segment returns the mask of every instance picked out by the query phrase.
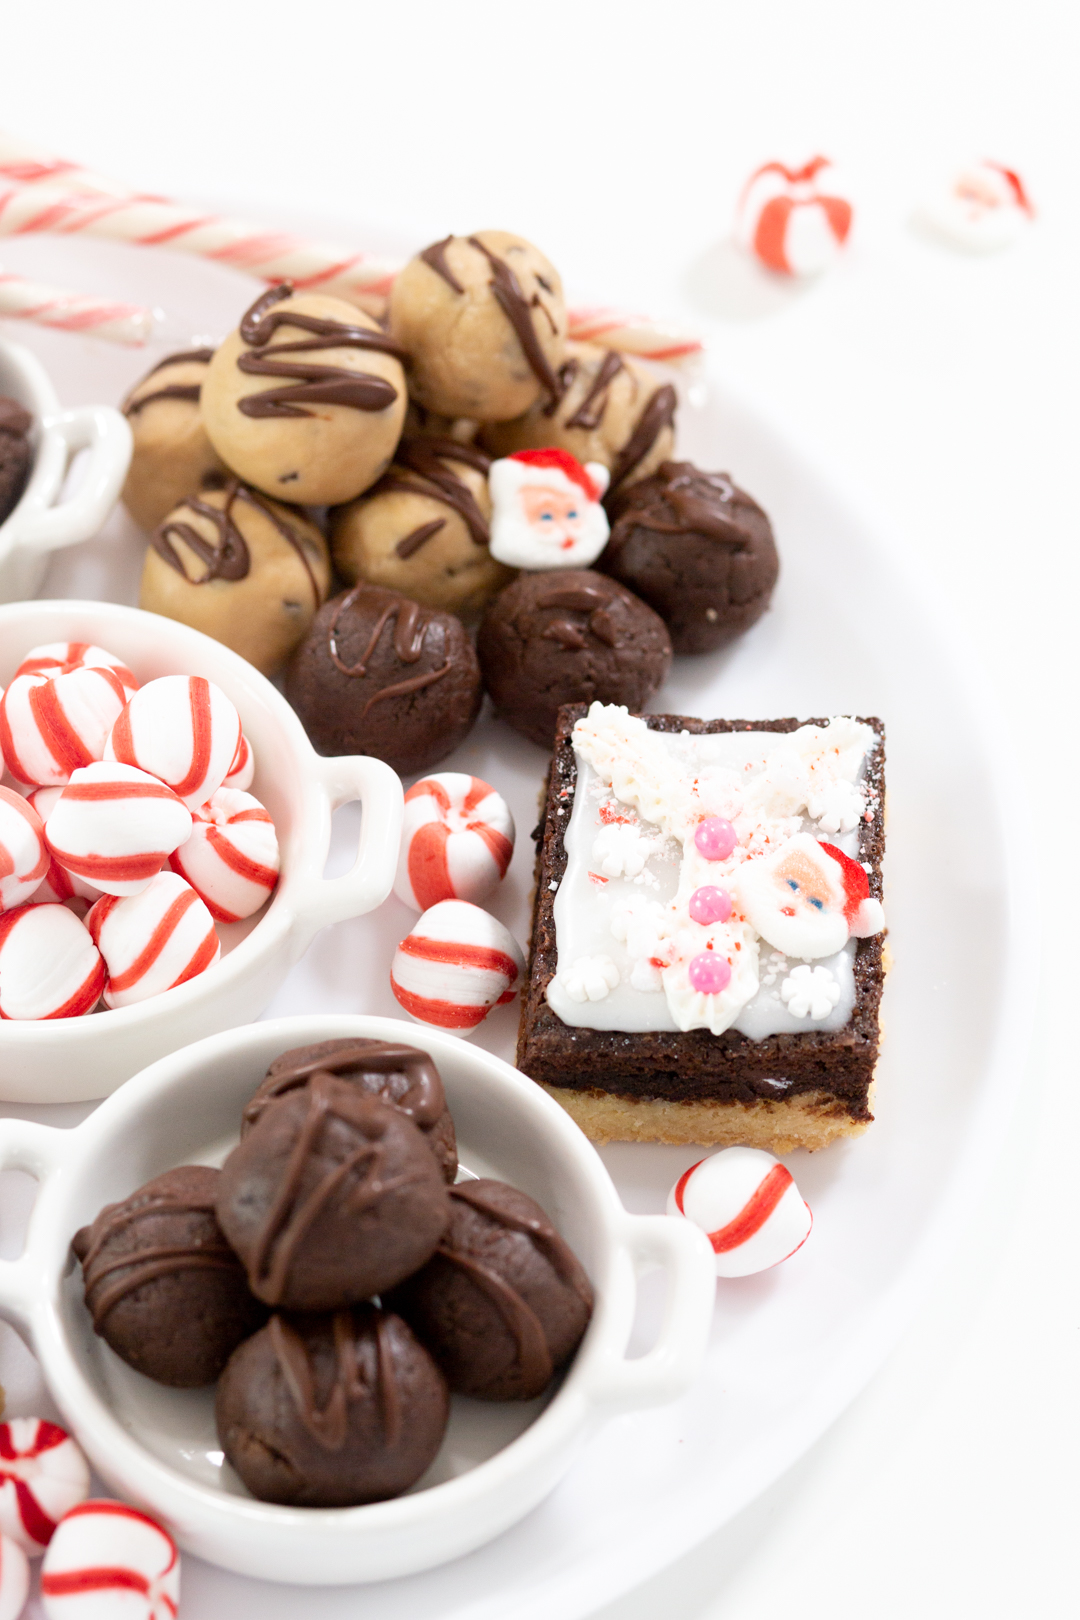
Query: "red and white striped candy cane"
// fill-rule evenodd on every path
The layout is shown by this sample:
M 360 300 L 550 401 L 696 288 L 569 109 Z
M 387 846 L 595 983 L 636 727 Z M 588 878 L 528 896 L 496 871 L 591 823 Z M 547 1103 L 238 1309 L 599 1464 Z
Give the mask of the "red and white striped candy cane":
M 703 352 L 704 346 L 701 340 L 668 323 L 647 315 L 606 306 L 583 306 L 568 310 L 568 337 L 575 341 L 592 343 L 640 358 L 669 363 L 685 360 Z
M 0 317 L 22 320 L 56 330 L 91 336 L 127 347 L 141 347 L 150 342 L 158 319 L 153 310 L 136 305 L 74 292 L 0 269 Z

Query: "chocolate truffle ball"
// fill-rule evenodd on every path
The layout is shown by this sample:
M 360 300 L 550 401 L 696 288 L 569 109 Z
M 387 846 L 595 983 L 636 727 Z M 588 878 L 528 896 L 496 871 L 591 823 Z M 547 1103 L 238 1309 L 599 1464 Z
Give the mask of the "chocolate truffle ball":
M 0 395 L 0 523 L 6 520 L 20 500 L 30 471 L 32 456 L 29 435 L 33 418 L 17 401 L 7 396 Z
M 399 1317 L 368 1305 L 331 1315 L 293 1318 L 278 1316 L 236 1351 L 221 1377 L 216 1400 L 217 1431 L 226 1457 L 256 1499 L 307 1507 L 344 1507 L 391 1498 L 404 1492 L 424 1473 L 438 1451 L 448 1418 L 448 1389 L 438 1367 Z
M 426 609 L 400 594 L 362 583 L 322 607 L 288 668 L 285 690 L 318 752 L 328 755 L 355 753 L 377 756 L 402 774 L 420 773 L 448 755 L 471 730 L 481 707 L 482 691 L 476 654 L 462 622 L 452 614 Z
M 672 654 L 668 632 L 657 614 L 623 586 L 589 569 L 523 575 L 496 598 L 481 624 L 477 646 L 484 682 L 497 710 L 512 726 L 542 746 L 551 747 L 559 707 L 565 703 L 598 701 L 626 705 L 633 713 L 644 709 L 668 673 Z
M 486 424 L 481 430 L 481 442 L 494 456 L 503 457 L 521 449 L 559 447 L 573 454 L 581 463 L 600 462 L 610 473 L 609 495 L 634 480 L 650 475 L 674 449 L 674 418 L 678 399 L 671 384 L 662 384 L 644 365 L 610 350 L 572 342 L 567 344 L 567 358 L 558 374 L 562 391 L 554 411 L 546 397 L 536 401 L 527 413 L 510 422 Z
M 201 412 L 211 443 L 229 467 L 247 482 L 277 498 L 308 506 L 351 501 L 376 480 L 388 465 L 402 431 L 407 401 L 400 351 L 376 322 L 350 303 L 320 294 L 295 294 L 287 285 L 268 289 L 246 312 L 239 327 L 215 352 L 202 385 Z
M 285 1052 L 271 1063 L 266 1077 L 243 1110 L 241 1136 L 255 1125 L 270 1103 L 280 1097 L 306 1087 L 315 1073 L 327 1073 L 405 1113 L 422 1130 L 448 1184 L 454 1184 L 458 1165 L 455 1129 L 446 1102 L 442 1080 L 431 1057 L 420 1049 L 400 1043 L 360 1038 L 330 1040 Z
M 133 434 L 133 456 L 120 498 L 135 522 L 147 532 L 154 530 L 185 497 L 224 481 L 228 471 L 207 437 L 200 410 L 201 386 L 214 351 L 211 347 L 174 354 L 159 362 L 130 392 L 122 407 Z
M 277 673 L 303 637 L 330 589 L 331 570 L 327 544 L 316 526 L 299 511 L 276 503 L 230 477 L 222 488 L 187 496 L 154 533 L 145 558 L 139 601 L 140 607 L 192 626 L 235 650 L 268 677 Z
M 161 1383 L 182 1388 L 203 1386 L 216 1380 L 236 1346 L 266 1322 L 266 1309 L 249 1293 L 241 1263 L 226 1241 L 213 1212 L 221 1172 L 204 1166 L 182 1166 L 157 1176 L 120 1203 L 106 1206 L 90 1226 L 77 1232 L 72 1247 L 83 1268 L 85 1298 L 96 1331 L 123 1360 L 138 1371 Z
M 591 1315 L 593 1294 L 584 1269 L 536 1202 L 520 1191 L 493 1179 L 466 1181 L 451 1189 L 452 1221 L 432 1261 L 392 1295 L 392 1307 L 402 1314 L 439 1362 L 453 1391 L 489 1400 L 527 1400 L 539 1395 L 577 1348 Z
M 390 300 L 390 332 L 410 357 L 410 394 L 422 406 L 441 415 L 487 421 L 507 420 L 523 414 L 541 394 L 552 400 L 559 396 L 558 369 L 564 357 L 567 321 L 560 276 L 541 252 L 525 239 L 503 231 L 482 231 L 467 237 L 450 236 L 428 247 L 403 268 L 395 280 Z
M 613 532 L 596 566 L 631 588 L 665 619 L 675 653 L 702 653 L 716 649 L 750 627 L 767 608 L 780 565 L 770 524 L 763 510 L 725 474 L 704 472 L 687 462 L 664 461 L 655 475 L 616 492 L 610 504 Z
M 223 1232 L 244 1263 L 252 1292 L 272 1306 L 301 1311 L 331 1311 L 382 1292 L 425 1263 L 433 1252 L 449 1220 L 447 1189 L 438 1164 L 420 1128 L 402 1111 L 325 1072 L 315 1072 L 306 1086 L 270 1102 L 224 1163 L 215 1207 Z
M 358 500 L 336 510 L 332 518 L 332 548 L 338 571 L 350 582 L 362 580 L 399 591 L 426 606 L 468 615 L 480 612 L 489 600 L 515 576 L 489 554 L 491 502 L 487 476 L 491 458 L 474 446 L 432 436 L 402 439 L 392 464 L 381 480 Z

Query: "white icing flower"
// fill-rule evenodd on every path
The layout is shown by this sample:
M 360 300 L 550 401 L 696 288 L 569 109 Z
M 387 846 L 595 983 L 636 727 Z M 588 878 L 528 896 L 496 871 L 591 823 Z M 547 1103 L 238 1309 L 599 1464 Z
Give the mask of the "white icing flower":
M 621 823 L 611 823 L 600 830 L 594 839 L 591 857 L 594 869 L 610 877 L 634 878 L 641 874 L 649 857 L 656 847 L 656 841 L 642 834 L 637 827 Z
M 793 969 L 780 986 L 780 996 L 795 1017 L 826 1018 L 840 1000 L 840 986 L 831 970 L 826 967 L 803 964 Z
M 558 977 L 563 988 L 571 1000 L 579 1003 L 600 1001 L 620 983 L 620 972 L 613 960 L 605 955 L 578 957 L 567 967 L 560 970 Z
M 853 831 L 859 825 L 864 809 L 864 796 L 858 785 L 843 779 L 811 789 L 807 799 L 807 812 L 810 818 L 816 822 L 822 831 L 833 834 Z

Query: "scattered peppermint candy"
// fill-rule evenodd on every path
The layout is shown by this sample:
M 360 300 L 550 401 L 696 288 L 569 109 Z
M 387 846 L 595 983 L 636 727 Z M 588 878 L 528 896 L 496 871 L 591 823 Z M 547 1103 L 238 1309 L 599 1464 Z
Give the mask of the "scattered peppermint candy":
M 25 1549 L 7 1534 L 0 1533 L 0 1620 L 17 1620 L 24 1610 L 29 1593 L 30 1581 L 30 1567 Z
M 180 1558 L 174 1541 L 160 1525 L 134 1508 L 112 1500 L 88 1500 L 71 1510 L 60 1523 L 44 1557 L 41 1575 L 42 1608 L 48 1620 L 157 1620 L 176 1620 L 180 1591 Z
M 568 996 L 575 1002 L 596 1001 L 604 999 L 620 982 L 620 972 L 613 960 L 605 955 L 579 957 L 559 971 L 559 978 Z
M 421 912 L 444 900 L 455 899 L 476 903 L 491 893 L 506 874 L 514 848 L 515 826 L 504 797 L 482 779 L 462 773 L 446 772 L 425 777 L 406 792 L 402 840 L 394 891 L 400 900 Z
M 11 789 L 0 786 L 0 912 L 17 907 L 29 901 L 48 872 L 49 857 L 41 818 L 25 799 Z
M 792 969 L 780 986 L 780 996 L 794 1016 L 819 1020 L 825 1018 L 840 1001 L 840 986 L 834 974 L 826 967 L 803 964 Z
M 391 988 L 400 1005 L 419 1021 L 460 1034 L 476 1028 L 494 1007 L 513 1000 L 526 965 L 518 944 L 501 923 L 472 903 L 447 899 L 426 911 L 398 947 L 391 967 Z
M 164 782 L 133 765 L 106 760 L 75 771 L 50 813 L 45 828 L 46 841 L 53 856 L 67 870 L 110 895 L 134 895 L 143 890 L 164 865 L 170 854 L 190 837 L 193 817 L 179 797 Z
M 250 916 L 262 906 L 277 883 L 280 867 L 278 843 L 273 821 L 263 805 L 250 794 L 223 787 L 214 793 L 208 803 L 193 812 L 191 836 L 168 858 L 171 868 L 190 884 L 216 921 L 234 922 Z
M 167 784 L 190 810 L 206 802 L 232 771 L 241 738 L 240 719 L 233 704 L 221 689 L 203 677 L 178 675 L 157 678 L 140 689 L 119 716 L 106 744 L 104 758 L 140 768 Z
M 0 1019 L 24 1021 L 79 1017 L 91 1011 L 101 997 L 105 982 L 105 967 L 98 950 L 86 927 L 66 905 L 45 903 L 27 905 L 0 915 Z
M 607 469 L 600 463 L 581 464 L 572 454 L 559 448 L 523 450 L 493 462 L 488 475 L 492 504 L 490 555 L 510 566 L 532 570 L 544 570 L 588 567 L 602 552 L 609 536 L 608 520 L 601 501 L 610 479 Z
M 747 1276 L 772 1267 L 792 1255 L 804 1243 L 812 1227 L 812 1213 L 800 1195 L 789 1171 L 770 1152 L 740 1146 L 727 1148 L 695 1164 L 680 1177 L 668 1197 L 667 1214 L 687 1218 L 705 1232 L 714 1250 L 717 1275 L 727 1278 Z
M 105 666 L 80 666 L 51 677 L 45 673 L 17 675 L 0 701 L 0 746 L 11 777 L 25 785 L 63 785 L 75 770 L 102 759 L 109 734 L 131 695 L 114 668 Z
M 108 894 L 94 904 L 85 924 L 103 957 L 108 971 L 103 996 L 109 1008 L 131 1005 L 183 983 L 207 970 L 218 960 L 220 946 L 209 911 L 191 887 L 174 872 L 159 872 L 140 893 L 121 898 Z
M 842 194 L 830 161 L 818 155 L 800 169 L 792 169 L 778 162 L 765 163 L 749 178 L 739 202 L 736 221 L 736 241 L 762 264 L 778 274 L 794 277 L 815 276 L 831 266 L 839 256 L 849 234 L 853 217 L 852 205 Z
M 90 1475 L 85 1456 L 63 1428 L 48 1421 L 30 1417 L 0 1423 L 0 1533 L 14 1540 L 32 1557 L 40 1555 L 50 1541 L 60 1519 L 89 1495 Z
M 978 161 L 964 165 L 940 191 L 926 200 L 916 214 L 916 223 L 952 246 L 973 253 L 992 252 L 1013 244 L 1033 220 L 1034 210 L 1022 181 L 1014 170 L 990 161 Z

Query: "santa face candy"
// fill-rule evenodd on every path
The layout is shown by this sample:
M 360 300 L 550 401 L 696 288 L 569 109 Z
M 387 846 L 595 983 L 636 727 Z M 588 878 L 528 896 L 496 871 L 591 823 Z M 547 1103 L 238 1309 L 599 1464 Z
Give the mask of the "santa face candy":
M 653 476 L 632 484 L 610 502 L 613 531 L 597 566 L 640 596 L 666 623 L 676 655 L 713 651 L 752 626 L 767 608 L 780 568 L 769 519 L 759 506 L 724 474 L 703 472 L 689 463 L 665 461 Z
M 778 162 L 766 163 L 751 176 L 740 199 L 736 222 L 736 241 L 765 267 L 780 275 L 799 277 L 817 275 L 835 263 L 849 235 L 854 214 L 850 202 L 840 194 L 830 161 L 817 156 L 801 168 L 793 170 Z
M 526 240 L 503 231 L 483 231 L 468 237 L 450 237 L 429 246 L 397 275 L 390 300 L 390 331 L 410 357 L 410 392 L 419 405 L 444 416 L 501 422 L 522 414 L 542 395 L 553 401 L 559 397 L 558 369 L 564 358 L 567 318 L 560 277 L 544 255 Z
M 525 966 L 519 946 L 502 924 L 478 907 L 459 900 L 445 900 L 426 911 L 398 947 L 391 968 L 391 990 L 404 1009 L 421 1022 L 462 1035 L 477 1027 L 495 1007 L 514 1000 Z
M 492 464 L 489 477 L 493 507 L 491 554 L 507 565 L 536 570 L 586 567 L 602 552 L 609 533 L 607 517 L 600 502 L 608 483 L 607 469 L 599 462 L 583 466 L 564 449 L 522 450 Z
M 202 384 L 201 407 L 204 426 L 217 453 L 238 476 L 269 495 L 302 505 L 334 504 L 351 500 L 376 480 L 389 463 L 403 427 L 407 401 L 400 346 L 355 305 L 312 292 L 293 295 L 287 283 L 264 292 L 244 315 L 239 328 L 216 351 Z
M 240 742 L 240 721 L 234 706 L 221 689 L 201 676 L 173 675 L 152 681 L 138 691 L 116 721 L 106 745 L 104 758 L 143 770 L 168 785 L 191 811 L 207 801 L 230 771 Z
M 448 1402 L 445 1382 L 434 1362 L 399 1316 L 365 1305 L 329 1316 L 273 1317 L 268 1326 L 236 1350 L 219 1384 L 216 1409 L 218 1434 L 227 1458 L 253 1495 L 261 1500 L 308 1507 L 343 1507 L 395 1497 L 415 1483 L 433 1461 L 447 1424 Z
M 21 796 L 10 789 L 0 786 L 0 913 L 17 907 L 29 901 L 49 871 L 49 855 L 45 843 L 43 824 L 39 815 Z
M 477 903 L 485 899 L 505 876 L 514 849 L 515 827 L 506 801 L 487 782 L 461 773 L 447 772 L 422 779 L 406 792 L 401 848 L 394 891 L 400 900 L 421 912 L 443 900 L 454 899 Z
M 41 1570 L 41 1601 L 46 1620 L 150 1620 L 176 1620 L 180 1594 L 180 1559 L 174 1541 L 154 1520 L 119 1501 L 91 1499 L 72 1509 L 58 1526 L 46 1552 Z
M 481 624 L 477 646 L 484 683 L 500 716 L 541 747 L 550 747 L 561 705 L 595 699 L 639 709 L 646 706 L 666 676 L 671 663 L 671 642 L 659 615 L 623 586 L 591 570 L 569 570 L 563 573 L 522 576 L 495 600 Z
M 215 1382 L 236 1346 L 265 1322 L 266 1310 L 249 1292 L 241 1263 L 226 1242 L 213 1213 L 220 1172 L 204 1166 L 182 1166 L 154 1178 L 122 1202 L 106 1206 L 91 1225 L 77 1233 L 71 1245 L 82 1266 L 85 1298 L 96 1331 L 124 1361 L 154 1381 L 176 1387 L 197 1387 Z
M 637 716 L 599 704 L 567 710 L 560 719 L 539 868 L 530 981 L 519 1041 L 518 1068 L 548 1086 L 594 1138 L 746 1143 L 784 1152 L 860 1133 L 872 1119 L 868 1099 L 878 1048 L 877 1016 L 883 977 L 881 893 L 883 736 L 879 720 L 703 722 L 679 716 Z
M 772 1154 L 757 1149 L 735 1145 L 705 1159 L 688 1169 L 671 1190 L 667 1203 L 667 1214 L 689 1219 L 706 1233 L 714 1251 L 717 1276 L 728 1278 L 748 1276 L 767 1269 L 790 1257 L 807 1240 L 813 1223 L 811 1211 L 801 1197 L 790 1173 Z
M 53 1423 L 33 1417 L 14 1419 L 0 1426 L 0 1532 L 20 1546 L 32 1558 L 44 1552 L 61 1518 L 89 1494 L 90 1472 L 85 1457 L 65 1430 Z
M 140 590 L 139 606 L 196 628 L 235 650 L 269 677 L 275 675 L 300 640 L 330 590 L 330 566 L 327 546 L 319 530 L 305 516 L 248 489 L 233 477 L 219 489 L 190 493 L 170 511 L 153 535 L 146 556 Z
M 104 958 L 107 971 L 104 999 L 109 1008 L 128 1006 L 180 985 L 204 972 L 219 959 L 220 946 L 209 911 L 188 884 L 173 872 L 159 872 L 141 892 L 121 899 L 109 893 L 95 903 L 86 917 L 86 926 Z
M 479 669 L 470 638 L 459 618 L 421 607 L 404 596 L 363 583 L 323 606 L 290 664 L 284 689 L 316 749 L 323 754 L 363 753 L 379 757 L 403 775 L 421 771 L 443 759 L 469 733 L 483 701 Z
M 590 1318 L 594 1296 L 584 1270 L 539 1206 L 525 1194 L 496 1180 L 465 1181 L 451 1189 L 451 1223 L 432 1261 L 394 1293 L 393 1303 L 436 1357 L 453 1391 L 487 1400 L 526 1400 L 538 1397 L 577 1348 Z
M 225 1235 L 245 1264 L 252 1292 L 272 1306 L 295 1310 L 335 1310 L 386 1290 L 426 1261 L 449 1220 L 446 1187 L 423 1133 L 404 1113 L 328 1073 L 316 1072 L 304 1088 L 289 1092 L 269 1104 L 224 1163 L 216 1210 Z
M 29 437 L 32 426 L 32 417 L 16 400 L 0 394 L 0 523 L 4 522 L 21 499 L 33 458 Z
M 208 802 L 193 813 L 191 836 L 170 855 L 170 865 L 194 890 L 217 922 L 234 922 L 251 915 L 264 904 L 277 883 L 280 866 L 278 844 L 273 822 L 265 808 L 252 795 L 223 787 L 213 794 Z
M 64 904 L 32 904 L 0 914 L 0 1018 L 20 1021 L 77 1017 L 93 1010 L 105 987 L 105 964 L 86 926 Z
M 191 836 L 192 814 L 172 790 L 146 770 L 108 760 L 76 770 L 63 789 L 45 824 L 45 835 L 49 850 L 60 865 L 108 895 L 134 895 L 142 892 L 163 866 L 171 852 Z
M 133 434 L 133 457 L 120 498 L 138 526 L 148 532 L 154 529 L 182 499 L 227 476 L 227 470 L 211 444 L 203 424 L 199 405 L 201 388 L 214 349 L 202 348 L 175 354 L 158 363 L 134 388 L 122 405 Z
M 952 177 L 951 181 L 923 203 L 916 216 L 916 224 L 953 247 L 972 253 L 992 252 L 1013 244 L 1034 219 L 1034 210 L 1020 176 L 1013 170 L 989 161 L 968 163 Z

